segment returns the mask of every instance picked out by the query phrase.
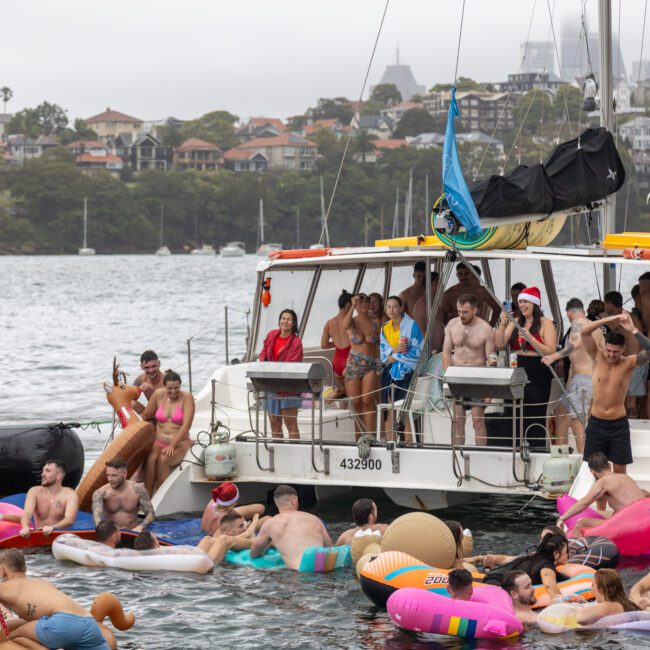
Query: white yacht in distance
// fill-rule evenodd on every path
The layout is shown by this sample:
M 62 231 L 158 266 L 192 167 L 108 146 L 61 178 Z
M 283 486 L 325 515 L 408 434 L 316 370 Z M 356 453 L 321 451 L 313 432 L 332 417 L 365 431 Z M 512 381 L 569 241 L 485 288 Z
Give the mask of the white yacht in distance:
M 263 257 L 267 257 L 271 254 L 283 250 L 283 244 L 279 243 L 269 243 L 260 244 L 256 252 L 258 256 Z
M 283 244 L 279 243 L 265 243 L 264 218 L 263 203 L 263 199 L 260 199 L 259 205 L 258 242 L 259 244 L 256 251 L 257 256 L 266 257 L 270 254 L 279 251 L 283 249 Z
M 88 198 L 84 197 L 83 220 L 83 243 L 82 247 L 78 251 L 79 256 L 91 256 L 95 255 L 95 249 L 88 247 L 87 242 L 87 199 Z
M 229 242 L 219 250 L 222 257 L 240 257 L 246 254 L 245 244 L 240 241 Z
M 212 245 L 207 244 L 203 244 L 200 248 L 193 249 L 191 252 L 192 255 L 215 256 L 216 252 Z
M 164 207 L 161 203 L 160 212 L 160 243 L 159 247 L 156 252 L 155 255 L 159 257 L 164 257 L 172 255 L 170 250 L 164 243 Z

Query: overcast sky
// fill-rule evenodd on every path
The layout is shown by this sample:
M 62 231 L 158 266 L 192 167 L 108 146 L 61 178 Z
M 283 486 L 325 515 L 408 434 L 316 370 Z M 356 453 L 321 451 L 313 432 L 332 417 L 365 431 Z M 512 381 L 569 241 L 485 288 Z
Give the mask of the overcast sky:
M 320 97 L 358 97 L 386 0 L 75 0 L 2 0 L 0 7 L 2 34 L 0 41 L 0 87 L 9 86 L 15 92 L 7 111 L 14 112 L 47 100 L 68 109 L 70 118 L 93 116 L 109 107 L 146 120 L 159 119 L 172 115 L 186 120 L 216 109 L 226 109 L 244 118 L 255 115 L 286 117 L 303 112 Z M 532 40 L 550 40 L 547 2 L 558 3 L 554 22 L 558 40 L 562 21 L 572 17 L 579 24 L 582 0 L 467 0 L 458 74 L 484 81 L 500 81 L 520 67 L 519 46 L 526 38 L 533 13 Z M 377 83 L 386 65 L 395 61 L 396 46 L 399 41 L 402 62 L 410 65 L 418 82 L 428 88 L 436 82 L 452 82 L 462 2 L 458 0 L 391 0 L 368 83 Z M 644 0 L 622 0 L 620 27 L 626 70 L 631 75 L 633 60 L 639 59 Z M 590 27 L 597 28 L 597 0 L 587 0 Z M 614 31 L 619 25 L 619 0 L 612 0 Z M 650 43 L 645 40 L 644 59 L 650 59 Z

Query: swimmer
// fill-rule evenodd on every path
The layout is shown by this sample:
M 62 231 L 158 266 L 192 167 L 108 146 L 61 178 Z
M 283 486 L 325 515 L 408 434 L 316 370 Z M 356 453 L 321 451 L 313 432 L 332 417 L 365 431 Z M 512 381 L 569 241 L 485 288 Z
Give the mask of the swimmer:
M 347 530 L 340 535 L 335 546 L 350 545 L 354 536 L 360 531 L 369 530 L 383 534 L 387 528 L 387 524 L 383 524 L 377 523 L 378 515 L 378 511 L 375 502 L 367 498 L 360 498 L 353 503 L 352 510 L 352 515 L 355 522 L 356 526 Z
M 629 594 L 630 600 L 636 604 L 641 609 L 646 610 L 650 610 L 650 572 L 644 577 L 634 584 Z
M 216 563 L 222 561 L 229 550 L 238 551 L 251 548 L 255 537 L 255 532 L 258 522 L 258 514 L 253 516 L 252 520 L 249 525 L 238 512 L 234 510 L 222 515 L 219 526 L 219 534 L 205 537 L 198 543 L 198 548 L 204 551 Z
M 473 579 L 471 573 L 467 570 L 463 568 L 455 569 L 449 572 L 448 579 L 447 589 L 452 599 L 457 600 L 470 601 L 473 594 Z
M 36 529 L 42 529 L 44 536 L 49 536 L 55 528 L 68 528 L 74 523 L 78 510 L 78 498 L 75 490 L 68 487 L 63 487 L 62 482 L 65 478 L 66 470 L 64 463 L 56 458 L 45 461 L 41 474 L 41 485 L 30 488 L 25 499 L 24 511 L 20 520 L 21 525 L 20 536 L 28 538 L 30 534 L 30 521 L 33 515 Z M 4 520 L 9 520 L 9 516 L 5 516 Z
M 114 550 L 121 541 L 121 532 L 117 525 L 112 520 L 103 520 L 98 523 L 95 530 L 95 540 L 100 543 L 104 544 Z
M 515 615 L 524 626 L 525 629 L 531 626 L 537 624 L 537 615 L 532 611 L 531 607 L 536 604 L 537 600 L 534 594 L 534 588 L 530 576 L 525 572 L 521 570 L 513 570 L 505 574 L 501 587 L 510 595 Z
M 274 492 L 274 500 L 279 513 L 264 523 L 252 545 L 250 551 L 251 558 L 261 557 L 270 545 L 275 546 L 280 553 L 287 567 L 295 570 L 299 569 L 304 551 L 310 547 L 331 547 L 332 543 L 329 534 L 321 520 L 313 514 L 299 511 L 298 495 L 294 489 L 287 485 L 279 485 Z
M 239 498 L 239 491 L 236 485 L 227 481 L 212 489 L 212 498 L 205 507 L 201 522 L 201 530 L 210 535 L 218 535 L 220 520 L 225 514 L 234 510 L 242 516 L 246 521 L 250 521 L 256 514 L 258 517 L 258 531 L 261 526 L 269 517 L 263 517 L 265 510 L 265 506 L 260 503 L 244 505 L 237 505 Z
M 621 580 L 617 572 L 612 569 L 599 569 L 594 575 L 591 587 L 596 603 L 593 605 L 577 607 L 575 612 L 577 624 L 585 625 L 592 624 L 606 616 L 640 610 L 626 595 Z
M 0 603 L 14 611 L 19 617 L 11 620 L 9 639 L 19 645 L 28 648 L 64 648 L 68 650 L 109 650 L 110 646 L 99 625 L 90 612 L 46 581 L 27 577 L 25 559 L 22 550 L 12 548 L 0 551 Z

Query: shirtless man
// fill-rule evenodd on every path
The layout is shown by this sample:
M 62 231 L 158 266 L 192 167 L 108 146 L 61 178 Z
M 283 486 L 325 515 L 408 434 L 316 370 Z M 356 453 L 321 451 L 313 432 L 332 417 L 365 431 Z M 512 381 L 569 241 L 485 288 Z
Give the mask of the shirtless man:
M 542 357 L 542 363 L 548 366 L 565 357 L 569 357 L 571 364 L 569 375 L 566 385 L 566 393 L 553 411 L 557 418 L 556 435 L 556 444 L 566 444 L 568 440 L 568 431 L 570 427 L 575 437 L 577 450 L 582 454 L 584 447 L 584 427 L 589 416 L 592 398 L 592 377 L 594 362 L 584 348 L 580 334 L 582 327 L 589 322 L 586 316 L 583 303 L 578 298 L 573 298 L 566 303 L 566 313 L 571 327 L 564 347 L 561 351 Z M 591 335 L 598 349 L 604 349 L 604 341 L 601 329 L 596 329 Z
M 402 291 L 399 295 L 400 299 L 402 300 L 404 312 L 412 316 L 412 310 L 418 299 L 424 295 L 425 291 L 425 281 L 426 265 L 424 261 L 415 262 L 413 275 L 414 283 Z M 426 329 L 421 331 L 426 331 Z
M 205 507 L 202 518 L 201 525 L 201 530 L 211 535 L 219 535 L 220 522 L 223 516 L 232 511 L 236 512 L 247 521 L 251 521 L 255 516 L 263 518 L 258 521 L 258 530 L 268 517 L 262 517 L 266 507 L 262 504 L 236 505 L 239 500 L 239 491 L 236 485 L 230 482 L 225 482 L 212 489 L 212 498 Z
M 156 353 L 151 350 L 147 350 L 140 356 L 140 367 L 143 372 L 135 378 L 134 385 L 141 388 L 148 401 L 154 392 L 164 386 L 164 374 L 160 369 L 160 361 Z M 144 411 L 144 405 L 138 401 L 134 399 L 132 406 L 136 412 L 141 413 Z
M 18 618 L 8 619 L 7 624 L 10 630 L 9 639 L 22 647 L 33 648 L 57 648 L 93 650 L 109 650 L 108 636 L 104 636 L 102 630 L 90 612 L 46 581 L 26 577 L 25 555 L 18 549 L 7 549 L 0 552 L 0 602 L 15 612 Z M 0 631 L 0 637 L 4 636 Z
M 106 545 L 113 549 L 115 549 L 121 541 L 121 532 L 115 522 L 108 520 L 103 520 L 96 525 L 95 534 L 95 541 Z
M 456 273 L 458 280 L 458 284 L 452 286 L 445 291 L 442 298 L 440 310 L 445 324 L 458 315 L 456 306 L 460 295 L 471 294 L 476 298 L 479 304 L 479 312 L 482 318 L 490 323 L 491 327 L 495 325 L 503 308 L 479 282 L 465 264 L 461 262 L 456 266 Z
M 650 325 L 650 272 L 645 272 L 638 278 L 640 310 L 641 312 L 641 320 L 645 325 L 646 329 L 644 333 L 648 334 L 648 328 Z
M 352 306 L 352 295 L 344 290 L 338 299 L 339 311 L 337 315 L 327 321 L 323 329 L 321 340 L 321 349 L 324 350 L 334 348 L 335 351 L 332 363 L 335 382 L 337 383 L 337 387 L 330 396 L 330 399 L 338 399 L 346 396 L 343 375 L 345 369 L 350 348 L 350 343 L 348 334 L 343 324 L 343 320 Z
M 625 474 L 612 472 L 607 458 L 603 452 L 595 452 L 588 458 L 588 466 L 596 481 L 588 493 L 569 508 L 557 521 L 557 525 L 561 526 L 565 520 L 583 511 L 597 500 L 606 499 L 612 509 L 613 513 L 603 513 L 603 517 L 607 518 L 633 502 L 646 498 L 647 494 L 637 484 L 634 480 Z M 579 537 L 581 528 L 595 526 L 602 523 L 602 519 L 585 517 L 578 520 L 571 534 L 572 536 Z
M 24 510 L 20 520 L 21 526 L 20 535 L 26 538 L 30 536 L 30 521 L 33 515 L 35 522 L 35 529 L 42 529 L 45 536 L 49 536 L 55 528 L 67 528 L 73 524 L 76 518 L 78 510 L 78 499 L 75 490 L 62 486 L 66 471 L 64 463 L 57 459 L 50 459 L 44 464 L 41 475 L 41 485 L 30 488 L 26 496 Z
M 424 294 L 417 300 L 413 306 L 411 317 L 415 320 L 423 334 L 426 333 L 429 320 L 429 316 L 427 310 L 427 302 L 426 293 L 422 293 Z M 441 350 L 444 334 L 444 326 L 440 309 L 438 309 L 433 321 L 431 329 L 431 350 Z M 431 275 L 431 300 L 433 301 L 438 288 L 439 278 L 438 272 L 432 270 Z
M 295 570 L 299 569 L 304 551 L 310 547 L 331 547 L 332 543 L 329 535 L 321 520 L 313 514 L 299 511 L 298 495 L 294 489 L 287 485 L 279 485 L 274 492 L 274 501 L 280 513 L 268 520 L 262 527 L 250 550 L 251 558 L 261 557 L 272 543 L 280 553 L 287 567 Z
M 461 568 L 463 569 L 454 569 L 448 573 L 447 591 L 452 599 L 457 600 L 470 601 L 473 594 L 473 578 L 471 573 L 467 569 Z
M 509 594 L 512 599 L 514 614 L 524 626 L 525 629 L 537 624 L 537 616 L 531 608 L 537 601 L 531 579 L 524 571 L 518 570 L 508 571 L 504 577 L 502 583 L 502 588 Z
M 229 550 L 239 551 L 245 549 L 250 549 L 255 538 L 255 532 L 258 521 L 258 515 L 255 515 L 250 523 L 246 522 L 242 516 L 234 510 L 223 516 L 220 522 L 218 535 L 204 537 L 198 545 L 198 548 L 206 552 L 215 563 L 222 561 Z
M 92 508 L 93 518 L 96 525 L 104 519 L 112 520 L 121 528 L 128 529 L 138 532 L 142 531 L 155 520 L 155 514 L 148 494 L 144 486 L 127 479 L 127 464 L 122 458 L 116 458 L 106 462 L 106 476 L 108 484 L 97 489 L 92 496 Z M 138 524 L 138 514 L 141 510 L 145 514 L 142 522 Z
M 478 367 L 485 367 L 488 363 L 489 355 L 495 353 L 496 349 L 494 330 L 487 322 L 477 316 L 478 304 L 476 297 L 470 294 L 463 294 L 458 298 L 456 310 L 459 315 L 448 322 L 443 347 L 443 367 L 445 371 L 451 366 Z M 484 417 L 484 407 L 472 406 L 471 411 L 476 445 L 487 445 L 487 434 Z M 465 413 L 462 406 L 457 406 L 456 417 L 457 427 L 455 433 L 455 443 L 461 445 L 465 443 Z
M 581 328 L 581 335 L 584 348 L 595 362 L 592 378 L 592 386 L 593 398 L 591 415 L 587 424 L 584 457 L 588 459 L 595 451 L 602 451 L 613 464 L 614 473 L 626 473 L 626 465 L 633 463 L 630 438 L 630 432 L 625 403 L 625 399 L 631 375 L 637 367 L 650 363 L 650 341 L 634 327 L 628 313 L 624 313 L 587 323 Z M 629 331 L 644 349 L 640 354 L 624 356 L 625 338 L 621 333 L 610 331 L 605 338 L 605 350 L 599 350 L 591 334 L 603 325 L 621 326 Z
M 375 502 L 367 498 L 360 498 L 354 502 L 352 509 L 352 513 L 356 526 L 347 530 L 340 535 L 335 546 L 350 545 L 357 532 L 369 530 L 379 532 L 383 535 L 388 525 L 377 523 L 378 515 L 378 511 Z

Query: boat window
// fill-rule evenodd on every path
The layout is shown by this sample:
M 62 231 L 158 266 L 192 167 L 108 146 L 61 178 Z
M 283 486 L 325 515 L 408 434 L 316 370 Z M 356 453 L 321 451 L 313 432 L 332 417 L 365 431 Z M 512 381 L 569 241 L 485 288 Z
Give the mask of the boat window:
M 483 260 L 483 264 L 487 263 L 492 281 L 492 288 L 499 301 L 510 300 L 509 287 L 506 286 L 506 262 L 502 259 L 490 259 L 488 260 Z
M 314 268 L 303 270 L 283 270 L 273 269 L 268 272 L 266 277 L 271 279 L 270 291 L 271 295 L 271 302 L 269 306 L 260 308 L 260 315 L 257 345 L 254 352 L 258 352 L 269 330 L 277 328 L 280 312 L 284 309 L 293 309 L 296 313 L 300 322 L 304 312 L 307 298 L 315 272 Z
M 336 315 L 338 311 L 338 299 L 343 290 L 353 291 L 359 270 L 356 266 L 342 269 L 333 269 L 323 268 L 318 284 L 307 322 L 305 326 L 302 340 L 304 348 L 320 348 L 321 335 L 326 321 Z
M 520 282 L 529 287 L 535 287 L 539 288 L 541 293 L 542 307 L 547 317 L 554 320 L 554 316 L 551 312 L 549 298 L 543 275 L 541 262 L 535 259 L 531 260 L 513 259 L 511 262 L 510 285 Z M 496 288 L 505 286 L 505 275 L 495 278 L 493 273 L 493 280 Z M 510 300 L 509 292 L 505 299 Z M 502 290 L 498 292 L 499 297 Z
M 385 266 L 379 267 L 367 267 L 366 269 L 361 283 L 360 292 L 368 294 L 375 292 L 383 296 L 385 281 Z
M 407 265 L 394 265 L 392 269 L 389 295 L 398 295 L 407 288 L 413 285 L 414 281 L 413 275 L 415 262 L 411 262 Z

